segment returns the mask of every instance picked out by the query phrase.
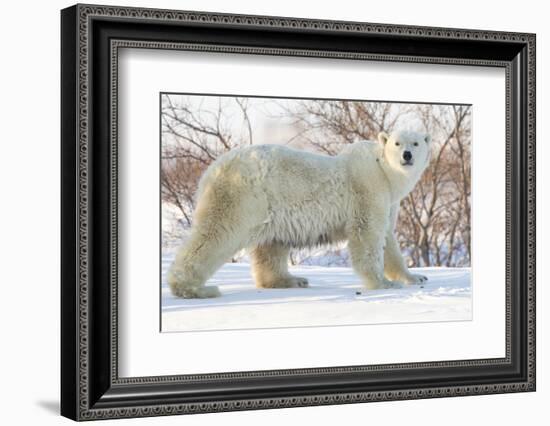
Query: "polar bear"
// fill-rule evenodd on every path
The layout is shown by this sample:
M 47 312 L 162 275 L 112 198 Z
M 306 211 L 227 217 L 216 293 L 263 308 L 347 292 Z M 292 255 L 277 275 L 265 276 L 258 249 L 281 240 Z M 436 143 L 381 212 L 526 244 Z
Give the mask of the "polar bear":
M 409 272 L 402 257 L 394 232 L 400 202 L 413 188 L 430 161 L 431 136 L 421 133 L 401 131 L 389 135 L 381 131 L 377 141 L 360 141 L 345 147 L 340 154 L 332 157 L 293 149 L 278 145 L 256 145 L 233 150 L 221 156 L 205 171 L 199 183 L 194 220 L 189 241 L 179 249 L 167 275 L 167 281 L 174 296 L 185 298 L 209 298 L 221 295 L 218 288 L 204 284 L 234 253 L 243 248 L 250 249 L 253 277 L 258 288 L 308 287 L 308 279 L 288 274 L 288 258 L 290 249 L 308 247 L 347 240 L 353 268 L 366 289 L 399 288 L 404 284 L 419 284 L 428 278 Z

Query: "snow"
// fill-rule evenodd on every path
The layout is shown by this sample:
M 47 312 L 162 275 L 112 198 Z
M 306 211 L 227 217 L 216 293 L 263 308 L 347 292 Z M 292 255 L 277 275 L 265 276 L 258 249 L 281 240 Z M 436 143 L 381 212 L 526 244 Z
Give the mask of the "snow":
M 163 332 L 299 327 L 450 321 L 466 321 L 472 319 L 472 306 L 470 268 L 418 268 L 411 271 L 425 275 L 430 279 L 423 285 L 407 286 L 401 289 L 365 290 L 351 268 L 345 267 L 297 266 L 288 268 L 292 274 L 308 278 L 310 288 L 296 289 L 257 289 L 254 285 L 250 271 L 250 265 L 246 263 L 227 263 L 208 281 L 207 285 L 217 285 L 222 293 L 221 297 L 210 299 L 182 299 L 173 297 L 165 280 L 165 274 L 173 259 L 173 255 L 165 254 L 162 260 L 162 286 L 161 291 L 162 321 L 161 328 Z

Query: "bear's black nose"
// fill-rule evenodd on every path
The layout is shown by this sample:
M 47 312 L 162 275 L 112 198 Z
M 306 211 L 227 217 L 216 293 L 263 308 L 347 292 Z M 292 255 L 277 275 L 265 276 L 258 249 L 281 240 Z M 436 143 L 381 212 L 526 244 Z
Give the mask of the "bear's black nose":
M 403 154 L 403 159 L 408 162 L 409 161 L 412 159 L 412 155 L 410 151 L 404 151 Z

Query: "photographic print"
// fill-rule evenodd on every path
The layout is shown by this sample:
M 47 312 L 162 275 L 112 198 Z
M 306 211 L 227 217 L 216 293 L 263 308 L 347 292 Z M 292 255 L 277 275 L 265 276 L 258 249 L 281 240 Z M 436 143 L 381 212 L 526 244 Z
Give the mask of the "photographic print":
M 471 258 L 471 147 L 472 105 L 440 104 L 330 99 L 310 99 L 174 93 L 160 93 L 161 218 L 161 331 L 168 332 L 405 323 L 472 320 Z
M 77 4 L 61 12 L 61 414 L 74 420 L 85 420 L 266 409 L 536 391 L 536 204 L 535 200 L 536 34 L 527 33 L 123 7 Z

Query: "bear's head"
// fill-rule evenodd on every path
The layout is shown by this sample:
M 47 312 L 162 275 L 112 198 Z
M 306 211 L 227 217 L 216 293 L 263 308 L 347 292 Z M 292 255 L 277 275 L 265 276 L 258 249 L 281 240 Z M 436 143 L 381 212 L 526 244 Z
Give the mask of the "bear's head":
M 379 132 L 378 139 L 383 146 L 384 159 L 391 168 L 406 174 L 415 174 L 422 173 L 429 163 L 431 151 L 431 136 L 428 134 L 412 132 L 401 131 L 394 132 L 390 135 L 384 132 Z

